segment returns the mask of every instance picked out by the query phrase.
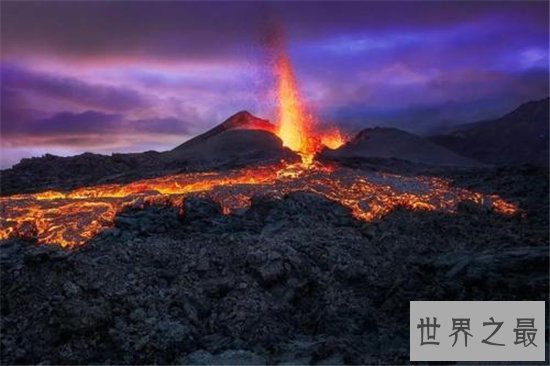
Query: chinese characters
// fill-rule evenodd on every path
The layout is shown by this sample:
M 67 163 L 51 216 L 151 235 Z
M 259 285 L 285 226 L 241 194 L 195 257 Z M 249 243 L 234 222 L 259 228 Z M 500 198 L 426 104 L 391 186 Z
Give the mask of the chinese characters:
M 533 346 L 536 347 L 538 346 L 534 343 L 537 331 L 534 318 L 517 318 L 516 328 L 514 328 L 515 336 L 515 345 L 521 344 L 525 347 Z M 436 337 L 436 330 L 442 326 L 437 321 L 437 317 L 432 317 L 430 322 L 430 317 L 420 318 L 417 327 L 420 331 L 420 345 L 439 345 L 440 343 Z M 448 336 L 453 338 L 452 347 L 455 347 L 460 337 L 464 339 L 464 347 L 468 347 L 468 337 L 475 338 L 470 331 L 470 318 L 452 318 L 452 333 Z M 495 321 L 494 317 L 490 317 L 488 322 L 483 322 L 483 327 L 494 326 L 494 330 L 486 337 L 480 340 L 482 343 L 492 346 L 505 346 L 505 344 L 491 341 L 492 338 L 497 334 L 504 324 L 504 321 Z

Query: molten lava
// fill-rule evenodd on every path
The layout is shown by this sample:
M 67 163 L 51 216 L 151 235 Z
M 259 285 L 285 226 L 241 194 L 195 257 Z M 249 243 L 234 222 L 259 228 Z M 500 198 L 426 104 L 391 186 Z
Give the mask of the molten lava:
M 277 120 L 278 128 L 276 132 L 279 137 L 283 141 L 283 145 L 300 154 L 305 167 L 310 166 L 313 162 L 315 155 L 325 146 L 335 149 L 343 145 L 346 141 L 345 135 L 335 128 L 324 131 L 317 126 L 316 121 L 312 115 L 308 113 L 298 88 L 291 61 L 284 49 L 280 46 L 277 52 L 275 66 L 275 74 L 277 82 L 278 116 Z
M 343 134 L 340 130 L 336 128 L 332 128 L 324 132 L 321 136 L 321 141 L 322 145 L 334 150 L 340 147 L 345 144 L 348 140 L 347 136 Z
M 277 134 L 283 142 L 283 145 L 301 154 L 304 161 L 308 166 L 312 162 L 315 154 L 319 149 L 319 142 L 315 137 L 313 133 L 313 118 L 305 113 L 303 104 L 297 88 L 296 82 L 290 61 L 287 55 L 280 55 L 277 60 L 276 69 L 278 92 L 278 127 Z
M 57 244 L 70 247 L 82 245 L 105 229 L 114 225 L 116 215 L 128 208 L 142 208 L 149 205 L 169 205 L 181 208 L 186 195 L 193 193 L 210 196 L 221 205 L 226 214 L 249 206 L 254 195 L 268 195 L 281 198 L 290 192 L 305 191 L 319 194 L 348 208 L 357 219 L 369 221 L 380 218 L 400 206 L 413 210 L 438 210 L 446 212 L 454 212 L 460 202 L 468 200 L 486 206 L 503 215 L 510 215 L 519 211 L 516 206 L 493 195 L 485 195 L 460 188 L 452 187 L 449 181 L 440 178 L 426 177 L 409 177 L 378 173 L 367 173 L 347 168 L 323 166 L 316 162 L 306 169 L 300 164 L 288 165 L 283 163 L 275 165 L 224 172 L 188 173 L 143 180 L 127 184 L 114 184 L 80 188 L 67 192 L 50 191 L 34 194 L 22 194 L 0 198 L 1 217 L 0 222 L 0 239 L 15 237 L 31 239 L 44 244 Z

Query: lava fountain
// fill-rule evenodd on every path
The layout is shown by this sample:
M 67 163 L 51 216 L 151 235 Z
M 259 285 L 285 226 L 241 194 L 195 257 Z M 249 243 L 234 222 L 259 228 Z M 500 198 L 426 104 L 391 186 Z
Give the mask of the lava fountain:
M 283 141 L 283 145 L 300 154 L 304 166 L 308 167 L 312 165 L 315 155 L 325 146 L 332 149 L 336 149 L 346 142 L 345 136 L 339 129 L 335 128 L 324 130 L 317 125 L 316 120 L 308 111 L 299 90 L 292 63 L 288 54 L 281 41 L 279 40 L 275 49 L 275 61 L 274 72 L 276 80 L 278 108 L 277 109 L 277 122 L 278 128 L 276 132 L 279 137 Z
M 277 134 L 283 142 L 283 145 L 300 154 L 305 164 L 310 165 L 313 161 L 315 153 L 319 150 L 319 141 L 313 133 L 313 127 L 314 121 L 311 115 L 305 114 L 304 105 L 298 91 L 297 84 L 289 57 L 285 53 L 277 56 L 276 67 L 278 106 L 278 125 Z

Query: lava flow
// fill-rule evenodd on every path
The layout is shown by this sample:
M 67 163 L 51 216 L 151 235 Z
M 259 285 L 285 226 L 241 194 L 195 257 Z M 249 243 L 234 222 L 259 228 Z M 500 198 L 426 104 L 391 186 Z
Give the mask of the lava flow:
M 259 195 L 268 195 L 281 198 L 290 193 L 298 191 L 307 191 L 323 196 L 348 208 L 357 219 L 369 221 L 380 218 L 398 207 L 404 207 L 413 210 L 439 210 L 452 213 L 460 202 L 468 200 L 488 207 L 501 214 L 510 215 L 519 211 L 516 206 L 496 196 L 485 195 L 460 188 L 453 187 L 448 180 L 430 177 L 409 177 L 356 170 L 335 166 L 325 166 L 315 160 L 315 156 L 323 147 L 336 148 L 345 143 L 345 136 L 337 129 L 324 131 L 317 126 L 313 117 L 307 113 L 298 91 L 291 64 L 287 54 L 281 53 L 276 62 L 277 90 L 279 102 L 277 134 L 286 146 L 300 154 L 303 162 L 296 164 L 282 163 L 231 171 L 176 174 L 124 184 L 114 184 L 80 188 L 67 192 L 49 191 L 33 194 L 24 194 L 0 197 L 0 239 L 15 237 L 31 239 L 44 244 L 56 244 L 68 247 L 82 245 L 105 229 L 114 225 L 117 214 L 128 208 L 140 208 L 155 204 L 183 207 L 182 202 L 188 194 L 208 195 L 220 204 L 226 214 L 250 206 L 252 197 Z
M 267 195 L 278 197 L 297 191 L 306 191 L 318 194 L 337 202 L 348 208 L 356 218 L 368 221 L 382 217 L 399 206 L 414 210 L 439 210 L 453 213 L 459 202 L 467 200 L 489 207 L 501 214 L 507 215 L 514 214 L 518 210 L 516 206 L 503 200 L 497 196 L 489 196 L 452 186 L 447 180 L 430 177 L 408 177 L 378 173 L 366 173 L 351 169 L 338 167 L 327 167 L 316 164 L 306 170 L 283 164 L 276 165 L 225 172 L 195 173 L 173 175 L 129 183 L 80 188 L 66 193 L 53 191 L 4 197 L 0 198 L 2 217 L 0 221 L 0 239 L 15 237 L 36 239 L 39 243 L 72 246 L 82 245 L 105 229 L 114 225 L 116 215 L 127 208 L 142 208 L 148 205 L 159 204 L 181 207 L 186 195 L 193 193 L 208 195 L 221 204 L 225 213 L 248 207 L 254 195 Z M 286 174 L 294 169 L 298 169 L 300 174 Z

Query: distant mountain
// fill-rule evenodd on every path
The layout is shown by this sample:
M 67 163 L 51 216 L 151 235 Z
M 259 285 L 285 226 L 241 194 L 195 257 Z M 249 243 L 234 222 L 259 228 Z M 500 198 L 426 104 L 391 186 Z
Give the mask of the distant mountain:
M 478 166 L 482 165 L 477 162 L 457 154 L 429 140 L 413 134 L 394 128 L 368 128 L 361 131 L 349 142 L 338 149 L 324 152 L 324 156 L 331 158 L 389 158 L 405 160 L 417 163 L 444 166 Z
M 548 166 L 549 158 L 549 97 L 541 100 L 525 103 L 510 113 L 496 119 L 467 124 L 457 127 L 452 133 L 430 137 L 431 140 L 461 155 L 487 163 L 503 165 L 511 164 L 530 163 L 536 165 Z

